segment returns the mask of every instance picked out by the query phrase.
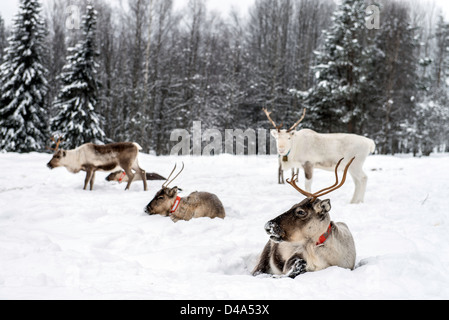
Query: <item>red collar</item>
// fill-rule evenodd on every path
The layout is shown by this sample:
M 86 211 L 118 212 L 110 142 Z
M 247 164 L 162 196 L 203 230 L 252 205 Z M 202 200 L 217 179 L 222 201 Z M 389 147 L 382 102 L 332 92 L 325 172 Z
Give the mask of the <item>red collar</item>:
M 118 183 L 122 183 L 124 178 L 126 177 L 126 172 L 123 172 L 120 177 L 118 181 L 120 182 Z
M 321 236 L 316 244 L 318 246 L 319 246 L 325 243 L 331 234 L 333 228 L 332 223 L 329 226 L 329 227 L 326 233 L 325 233 Z
M 171 209 L 170 214 L 172 214 L 176 212 L 180 204 L 181 199 L 182 198 L 178 196 L 176 199 L 174 204 L 172 208 Z

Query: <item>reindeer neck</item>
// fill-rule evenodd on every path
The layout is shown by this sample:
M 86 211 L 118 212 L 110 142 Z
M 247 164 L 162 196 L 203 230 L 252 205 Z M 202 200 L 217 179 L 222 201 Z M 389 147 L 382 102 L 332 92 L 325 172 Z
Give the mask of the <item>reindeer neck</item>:
M 321 246 L 325 244 L 330 238 L 332 234 L 334 231 L 335 227 L 333 223 L 334 222 L 331 222 L 326 232 L 322 234 L 316 243 L 316 246 Z
M 172 204 L 171 208 L 169 212 L 171 214 L 175 214 L 180 208 L 182 200 L 182 198 L 178 195 L 174 200 Z
M 66 167 L 68 171 L 73 173 L 77 173 L 81 171 L 80 168 L 79 164 L 81 163 L 80 160 L 80 154 L 75 150 L 67 150 L 66 153 L 67 164 Z

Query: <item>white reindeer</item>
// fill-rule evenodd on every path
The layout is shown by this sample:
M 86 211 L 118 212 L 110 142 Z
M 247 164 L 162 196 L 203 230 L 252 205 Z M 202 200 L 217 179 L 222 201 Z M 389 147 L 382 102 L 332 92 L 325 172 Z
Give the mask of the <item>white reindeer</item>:
M 367 184 L 368 177 L 363 170 L 364 163 L 369 154 L 374 153 L 376 146 L 374 141 L 365 137 L 352 134 L 345 134 L 341 133 L 331 134 L 321 134 L 309 129 L 305 129 L 297 131 L 295 130 L 305 117 L 306 110 L 304 110 L 303 117 L 288 130 L 281 130 L 282 126 L 277 126 L 275 122 L 271 119 L 271 113 L 264 109 L 265 114 L 276 129 L 272 130 L 271 133 L 276 140 L 278 153 L 282 161 L 288 162 L 291 167 L 303 167 L 305 174 L 305 189 L 309 192 L 311 191 L 314 168 L 332 171 L 341 158 L 349 159 L 356 158 L 349 170 L 355 184 L 355 190 L 351 203 L 363 203 Z M 343 167 L 347 164 L 343 162 Z

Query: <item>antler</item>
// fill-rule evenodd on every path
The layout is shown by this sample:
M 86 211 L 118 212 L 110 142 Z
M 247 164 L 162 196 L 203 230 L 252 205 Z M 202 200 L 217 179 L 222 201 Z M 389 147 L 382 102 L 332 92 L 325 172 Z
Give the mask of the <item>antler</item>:
M 164 188 L 168 187 L 183 171 L 185 166 L 184 165 L 184 161 L 182 164 L 182 168 L 180 172 L 171 180 L 170 179 L 175 171 L 177 166 L 177 164 L 175 164 L 174 168 L 164 184 L 161 186 Z
M 60 144 L 65 140 L 61 138 L 63 137 L 59 137 L 57 142 L 53 136 L 50 139 L 56 144 L 56 148 L 53 148 L 47 147 L 48 150 L 53 150 L 51 151 L 57 152 L 59 149 Z
M 272 112 L 268 112 L 268 111 L 265 107 L 263 110 L 267 117 L 270 122 L 271 122 L 275 129 L 277 129 L 279 132 L 283 126 L 283 124 L 282 124 L 279 126 L 277 126 L 275 122 L 272 120 L 271 115 Z
M 292 180 L 287 179 L 286 181 L 299 192 L 308 198 L 314 198 L 314 194 L 307 192 L 303 190 L 297 186 L 296 182 L 298 175 L 299 174 L 295 174 L 292 178 Z
M 306 108 L 304 108 L 303 114 L 302 118 L 291 127 L 287 132 L 290 132 L 296 129 L 297 126 L 298 128 L 298 126 L 304 119 L 306 115 Z
M 335 170 L 336 183 L 332 186 L 319 191 L 314 194 L 319 194 L 329 190 L 338 186 L 339 182 L 338 173 L 338 169 L 341 164 L 341 163 L 344 159 L 343 157 L 337 164 Z
M 352 164 L 355 159 L 355 157 L 353 157 L 350 162 L 349 162 L 345 168 L 343 177 L 341 182 L 338 186 L 338 174 L 337 169 L 338 171 L 338 165 L 336 168 L 336 181 L 335 185 L 329 188 L 324 189 L 319 192 L 318 192 L 315 194 L 316 198 L 321 197 L 330 193 L 334 191 L 339 189 L 345 184 L 347 175 L 349 168 Z M 341 159 L 339 163 L 340 164 L 344 159 Z
M 346 182 L 347 174 L 349 168 L 352 164 L 355 159 L 355 156 L 347 165 L 345 168 L 343 177 L 341 182 L 339 183 L 338 173 L 338 169 L 341 163 L 344 159 L 344 158 L 339 161 L 335 169 L 336 183 L 332 186 L 319 191 L 315 193 L 310 193 L 303 190 L 297 186 L 295 181 L 297 176 L 296 174 L 292 179 L 292 180 L 287 179 L 287 183 L 288 183 L 292 186 L 299 192 L 304 195 L 308 198 L 312 198 L 314 200 L 313 201 L 336 190 L 341 188 L 344 184 Z
M 282 124 L 279 126 L 277 126 L 275 122 L 272 120 L 271 115 L 272 112 L 268 112 L 268 111 L 265 107 L 263 110 L 266 115 L 268 119 L 277 130 L 280 131 L 283 126 L 283 124 Z M 291 132 L 296 129 L 299 125 L 304 119 L 306 115 L 306 108 L 304 108 L 303 114 L 300 120 L 293 125 L 287 132 Z

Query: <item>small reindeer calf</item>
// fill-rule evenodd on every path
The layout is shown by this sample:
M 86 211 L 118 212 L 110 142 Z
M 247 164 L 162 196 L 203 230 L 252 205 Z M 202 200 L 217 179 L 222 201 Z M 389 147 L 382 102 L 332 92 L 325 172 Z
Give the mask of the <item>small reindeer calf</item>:
M 183 167 L 179 173 L 170 181 L 170 179 L 176 169 L 176 165 L 169 177 L 163 185 L 161 190 L 157 193 L 152 201 L 145 207 L 144 211 L 150 215 L 157 215 L 168 216 L 175 222 L 182 220 L 189 221 L 195 218 L 209 217 L 210 219 L 219 218 L 224 219 L 226 214 L 222 203 L 216 195 L 205 192 L 195 192 L 184 198 L 178 197 L 178 187 L 171 188 L 167 187 L 180 175 L 184 168 L 184 163 Z

